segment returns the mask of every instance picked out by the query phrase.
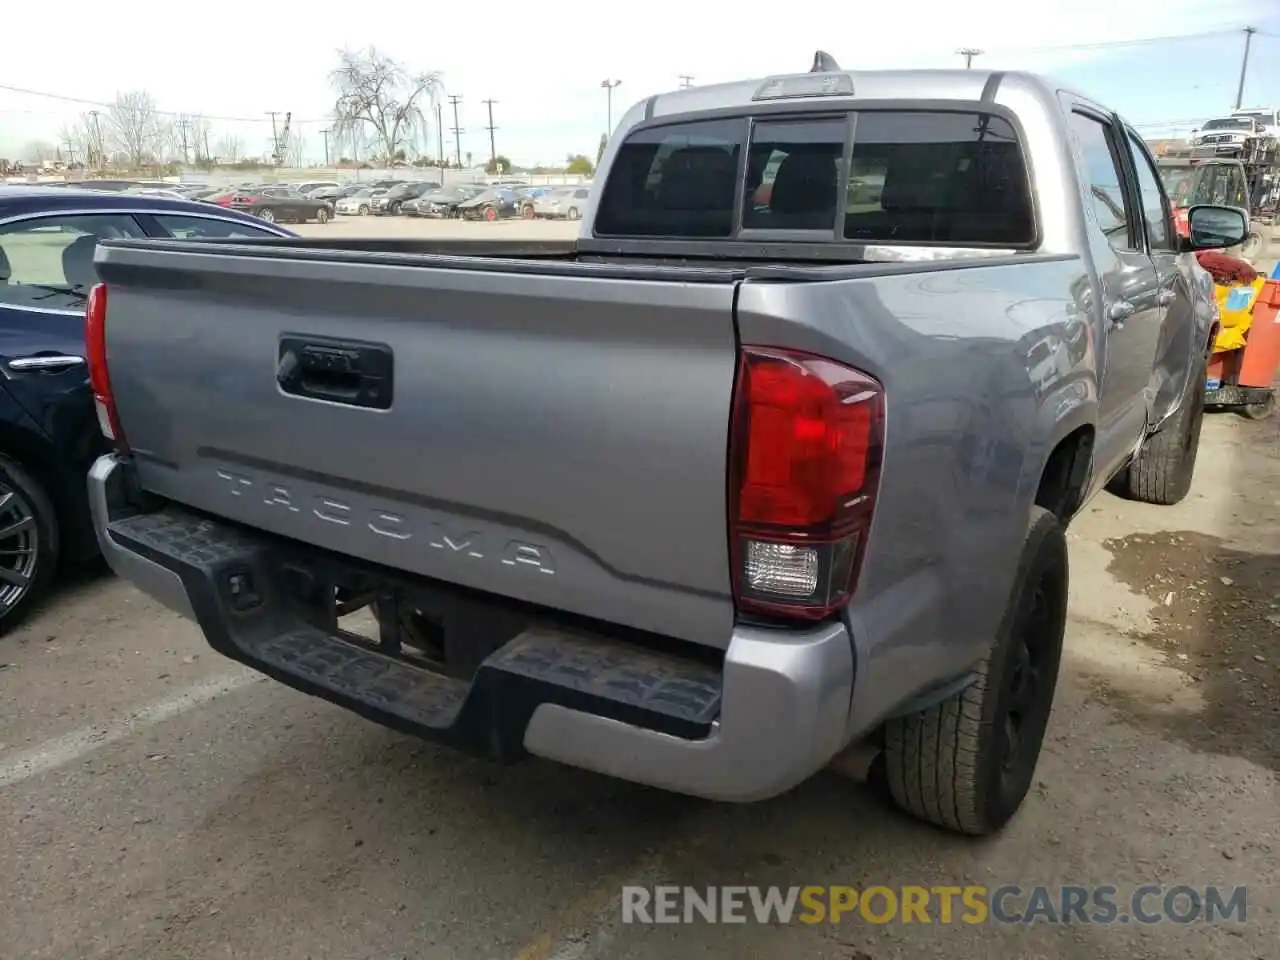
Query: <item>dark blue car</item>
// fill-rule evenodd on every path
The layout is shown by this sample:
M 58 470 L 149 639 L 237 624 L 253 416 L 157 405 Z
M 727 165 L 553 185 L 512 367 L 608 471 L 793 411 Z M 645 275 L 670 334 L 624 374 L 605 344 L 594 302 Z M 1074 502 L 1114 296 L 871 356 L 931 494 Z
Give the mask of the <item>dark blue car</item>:
M 218 238 L 294 236 L 289 231 L 254 217 L 205 204 L 158 197 L 76 189 L 0 185 L 0 404 L 0 632 L 13 626 L 37 600 L 63 562 L 84 562 L 96 556 L 97 546 L 90 522 L 85 481 L 88 466 L 105 448 L 87 375 L 83 334 L 85 298 L 96 279 L 93 257 L 99 237 Z

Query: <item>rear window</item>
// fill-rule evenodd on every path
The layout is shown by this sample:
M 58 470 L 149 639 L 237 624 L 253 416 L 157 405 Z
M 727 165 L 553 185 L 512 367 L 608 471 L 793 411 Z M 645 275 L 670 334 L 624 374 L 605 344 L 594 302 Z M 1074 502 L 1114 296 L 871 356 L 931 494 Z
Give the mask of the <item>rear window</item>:
M 844 169 L 848 122 L 844 117 L 756 120 L 745 164 L 740 162 L 748 125 L 742 118 L 667 125 L 637 131 L 621 146 L 602 195 L 595 228 L 600 235 L 686 239 L 734 237 L 735 230 L 776 232 L 815 231 L 854 242 L 1021 246 L 1035 240 L 1034 212 L 1023 154 L 1014 127 L 1001 117 L 975 112 L 870 111 L 857 114 L 849 170 Z

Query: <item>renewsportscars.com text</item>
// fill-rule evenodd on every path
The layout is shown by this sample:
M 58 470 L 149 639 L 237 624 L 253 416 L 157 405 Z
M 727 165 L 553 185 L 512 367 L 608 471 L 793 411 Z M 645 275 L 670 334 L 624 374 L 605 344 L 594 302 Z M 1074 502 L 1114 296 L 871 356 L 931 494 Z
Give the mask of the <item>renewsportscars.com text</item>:
M 922 924 L 1030 924 L 1034 923 L 1127 924 L 1245 922 L 1248 894 L 1245 887 L 1139 886 L 1124 894 L 1116 886 L 962 886 L 936 885 L 888 887 L 814 886 L 775 887 L 729 886 L 699 888 L 672 886 L 629 886 L 622 889 L 622 922 L 627 923 L 833 923 L 846 922 Z

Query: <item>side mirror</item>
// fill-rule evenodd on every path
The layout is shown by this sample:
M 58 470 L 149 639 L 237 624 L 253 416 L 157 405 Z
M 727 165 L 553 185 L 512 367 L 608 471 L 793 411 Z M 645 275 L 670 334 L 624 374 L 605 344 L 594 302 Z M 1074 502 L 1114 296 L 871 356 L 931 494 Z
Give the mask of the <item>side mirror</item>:
M 1184 249 L 1191 251 L 1226 248 L 1243 243 L 1249 232 L 1248 216 L 1238 208 L 1216 205 L 1200 204 L 1189 207 L 1187 211 L 1188 236 L 1184 242 Z

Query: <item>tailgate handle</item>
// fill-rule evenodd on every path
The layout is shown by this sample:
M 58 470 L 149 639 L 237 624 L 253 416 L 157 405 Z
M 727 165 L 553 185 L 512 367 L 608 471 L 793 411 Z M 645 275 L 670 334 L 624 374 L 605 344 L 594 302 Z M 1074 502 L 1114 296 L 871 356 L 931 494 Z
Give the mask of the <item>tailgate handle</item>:
M 362 342 L 289 335 L 281 338 L 279 344 L 276 379 L 281 390 L 288 395 L 331 402 L 349 406 L 384 410 L 390 408 L 393 394 L 393 353 L 386 345 Z

